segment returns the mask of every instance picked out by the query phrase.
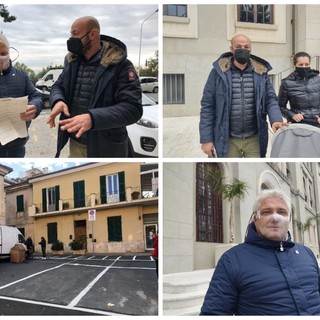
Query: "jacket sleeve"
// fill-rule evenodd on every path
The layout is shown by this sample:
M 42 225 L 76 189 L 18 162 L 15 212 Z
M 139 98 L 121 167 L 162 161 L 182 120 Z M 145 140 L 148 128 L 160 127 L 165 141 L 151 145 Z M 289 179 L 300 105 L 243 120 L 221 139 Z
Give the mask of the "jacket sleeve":
M 232 271 L 233 267 L 228 254 L 224 254 L 219 261 L 215 270 L 207 292 L 202 306 L 200 315 L 233 315 L 236 313 L 237 307 L 238 292 L 236 287 L 235 278 Z
M 201 100 L 200 123 L 199 122 L 200 143 L 214 142 L 214 126 L 215 118 L 214 120 L 215 114 L 215 76 L 216 70 L 212 69 L 210 73 L 204 88 L 203 95 Z
M 141 118 L 143 113 L 142 102 L 142 92 L 139 79 L 132 63 L 128 60 L 124 60 L 118 67 L 119 69 L 116 76 L 117 77 L 113 89 L 114 104 L 110 106 L 101 106 L 97 105 L 96 107 L 89 110 L 89 112 L 93 120 L 94 126 L 92 130 L 102 130 L 122 127 L 133 124 Z
M 27 74 L 25 75 L 26 83 L 26 94 L 28 97 L 28 104 L 30 105 L 34 105 L 36 108 L 36 117 L 41 113 L 43 105 L 42 99 L 40 93 L 38 93 L 38 92 L 31 81 Z
M 288 89 L 287 85 L 285 81 L 282 81 L 281 85 L 280 86 L 278 98 L 279 102 L 279 106 L 282 114 L 287 120 L 291 120 L 292 117 L 295 113 L 290 110 L 287 108 L 287 104 L 289 100 L 289 96 Z
M 266 86 L 266 90 L 265 101 L 266 111 L 268 115 L 271 126 L 274 122 L 283 122 L 283 120 L 280 109 L 278 103 L 278 99 L 276 95 L 273 87 L 269 79 L 267 79 Z

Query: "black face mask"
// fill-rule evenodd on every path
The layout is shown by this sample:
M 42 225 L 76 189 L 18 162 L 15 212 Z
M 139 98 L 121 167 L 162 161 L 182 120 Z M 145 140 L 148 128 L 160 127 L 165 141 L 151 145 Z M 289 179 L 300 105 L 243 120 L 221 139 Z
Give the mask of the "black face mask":
M 296 67 L 295 70 L 298 75 L 302 78 L 303 78 L 307 77 L 311 69 L 310 67 Z
M 84 46 L 83 45 L 81 39 L 88 35 L 89 34 L 91 30 L 85 34 L 85 35 L 80 38 L 70 37 L 67 41 L 67 47 L 68 51 L 77 55 L 82 55 L 85 48 L 90 44 L 91 40 Z
M 234 58 L 237 62 L 241 64 L 245 64 L 249 61 L 250 55 L 250 51 L 246 49 L 235 49 L 234 52 Z

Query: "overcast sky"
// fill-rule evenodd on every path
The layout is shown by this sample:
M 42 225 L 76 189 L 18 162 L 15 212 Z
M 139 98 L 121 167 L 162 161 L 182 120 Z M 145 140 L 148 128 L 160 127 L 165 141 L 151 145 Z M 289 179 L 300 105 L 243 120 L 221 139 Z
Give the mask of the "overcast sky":
M 0 30 L 5 34 L 9 41 L 11 46 L 16 48 L 19 52 L 18 62 L 23 63 L 36 72 L 41 71 L 43 67 L 59 65 L 63 64 L 64 58 L 67 52 L 66 42 L 70 35 L 70 29 L 73 21 L 82 16 L 91 15 L 97 18 L 100 23 L 101 30 L 101 34 L 108 35 L 117 38 L 126 44 L 129 58 L 136 67 L 138 65 L 139 57 L 140 31 L 142 25 L 141 65 L 144 65 L 146 59 L 154 57 L 154 53 L 158 48 L 158 12 L 154 13 L 158 8 L 156 4 L 146 5 L 99 5 L 95 4 L 91 5 L 41 5 L 32 4 L 22 5 L 15 4 L 11 5 L 6 5 L 10 13 L 18 18 L 12 23 L 4 23 L 1 19 L 0 24 Z M 10 51 L 12 61 L 18 55 L 12 48 Z M 151 15 L 150 19 L 146 19 Z M 147 20 L 142 24 L 145 19 Z
M 35 161 L 12 161 L 8 162 L 4 161 L 1 161 L 0 164 L 8 167 L 13 169 L 13 171 L 7 175 L 7 177 L 12 178 L 22 178 L 26 176 L 25 173 L 28 170 L 32 169 L 33 167 L 42 170 L 45 168 L 48 168 L 48 172 L 53 172 L 67 168 L 68 168 L 83 164 L 88 162 L 82 162 L 62 161 L 59 159 L 54 159 L 56 160 L 51 160 L 41 161 L 43 160 Z

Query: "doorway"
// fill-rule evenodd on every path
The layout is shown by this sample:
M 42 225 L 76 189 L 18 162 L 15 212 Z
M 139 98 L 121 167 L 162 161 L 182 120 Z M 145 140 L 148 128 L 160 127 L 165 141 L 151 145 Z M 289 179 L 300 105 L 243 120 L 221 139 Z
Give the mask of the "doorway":
M 149 225 L 144 225 L 145 239 L 145 250 L 152 250 L 153 248 L 153 237 L 154 235 L 157 231 L 157 224 L 147 224 Z
M 79 221 L 74 221 L 74 229 L 75 239 L 81 238 L 85 239 L 85 245 L 84 249 L 88 248 L 87 247 L 87 243 L 86 228 L 86 220 L 77 220 Z

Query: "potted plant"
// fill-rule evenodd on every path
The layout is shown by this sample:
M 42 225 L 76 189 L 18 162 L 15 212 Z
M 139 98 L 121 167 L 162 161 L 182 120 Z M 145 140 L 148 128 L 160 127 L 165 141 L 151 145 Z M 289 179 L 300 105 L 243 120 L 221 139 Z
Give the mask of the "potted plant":
M 60 255 L 64 254 L 64 246 L 63 242 L 62 242 L 58 240 L 54 241 L 51 247 L 52 253 L 56 255 Z
M 69 202 L 63 202 L 63 206 L 62 204 L 63 210 L 65 210 L 69 209 Z
M 72 254 L 75 255 L 81 255 L 85 253 L 86 252 L 85 248 L 85 244 L 86 238 L 85 236 L 81 236 L 77 238 L 72 240 L 69 244 L 72 250 Z

